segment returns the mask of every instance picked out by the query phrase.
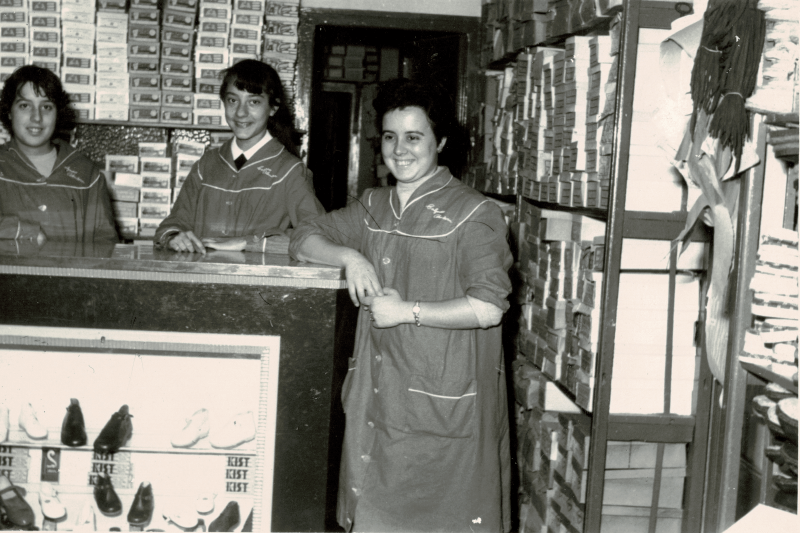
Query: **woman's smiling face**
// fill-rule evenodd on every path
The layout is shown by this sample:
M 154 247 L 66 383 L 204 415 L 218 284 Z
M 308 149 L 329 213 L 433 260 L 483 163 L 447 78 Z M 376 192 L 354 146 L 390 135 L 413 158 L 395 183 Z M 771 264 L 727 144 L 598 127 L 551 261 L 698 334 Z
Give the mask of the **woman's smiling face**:
M 253 94 L 237 88 L 234 84 L 230 84 L 227 89 L 223 100 L 226 120 L 236 137 L 238 146 L 244 151 L 255 145 L 264 135 L 267 129 L 267 123 L 269 119 L 277 110 L 270 105 L 268 94 Z
M 55 130 L 57 119 L 57 111 L 56 106 L 44 93 L 38 94 L 32 83 L 28 82 L 20 88 L 12 105 L 10 115 L 14 137 L 24 153 L 34 155 L 42 155 L 48 153 L 51 149 L 50 140 Z
M 438 163 L 438 153 L 444 146 L 446 142 L 446 137 L 439 144 L 426 114 L 421 107 L 411 106 L 388 111 L 383 117 L 382 148 L 382 155 L 385 163 L 394 176 L 399 182 L 408 184 L 416 182 L 431 175 L 436 170 Z

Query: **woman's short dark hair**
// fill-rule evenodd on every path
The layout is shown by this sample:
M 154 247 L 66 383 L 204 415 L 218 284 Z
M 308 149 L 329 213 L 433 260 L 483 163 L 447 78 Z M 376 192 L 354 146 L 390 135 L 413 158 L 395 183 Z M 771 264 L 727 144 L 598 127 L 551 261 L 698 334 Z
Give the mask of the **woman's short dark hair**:
M 57 114 L 55 134 L 71 131 L 75 126 L 75 112 L 69 105 L 70 101 L 57 75 L 47 69 L 32 65 L 27 65 L 19 68 L 7 79 L 0 95 L 0 120 L 5 128 L 13 135 L 13 129 L 10 116 L 12 106 L 20 91 L 26 83 L 31 83 L 37 95 L 44 95 L 55 105 Z
M 377 97 L 373 100 L 373 106 L 376 111 L 377 129 L 380 133 L 383 129 L 382 121 L 385 114 L 391 111 L 408 107 L 419 107 L 425 112 L 438 143 L 444 138 L 450 136 L 455 122 L 452 102 L 441 87 L 434 82 L 422 83 L 404 78 L 398 78 L 384 82 L 379 85 Z
M 279 141 L 293 154 L 299 157 L 299 153 L 296 146 L 296 134 L 292 117 L 286 102 L 283 86 L 280 77 L 273 67 L 260 61 L 250 59 L 239 62 L 225 70 L 219 96 L 223 101 L 229 86 L 233 85 L 239 90 L 254 94 L 265 94 L 270 105 L 276 112 L 268 119 L 267 128 L 271 135 Z

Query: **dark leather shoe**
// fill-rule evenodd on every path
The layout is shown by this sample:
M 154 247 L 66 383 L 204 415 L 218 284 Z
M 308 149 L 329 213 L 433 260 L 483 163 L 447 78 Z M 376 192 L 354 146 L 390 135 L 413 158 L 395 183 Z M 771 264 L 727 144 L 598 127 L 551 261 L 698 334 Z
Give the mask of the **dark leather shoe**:
M 94 442 L 94 450 L 99 453 L 116 453 L 128 440 L 132 434 L 132 415 L 129 414 L 127 405 L 123 405 L 118 412 L 113 414 Z
M 142 482 L 139 487 L 127 516 L 127 520 L 130 525 L 144 526 L 151 520 L 154 508 L 154 497 L 151 484 L 148 482 Z
M 251 510 L 241 530 L 243 532 L 252 532 L 253 530 L 253 511 Z
M 111 479 L 107 473 L 98 474 L 96 483 L 94 487 L 94 496 L 97 506 L 101 513 L 108 516 L 118 516 L 122 510 L 122 503 L 113 486 Z
M 240 521 L 240 515 L 238 502 L 234 501 L 230 501 L 220 515 L 213 521 L 209 525 L 208 532 L 214 532 L 233 531 Z
M 35 520 L 35 516 L 33 510 L 24 498 L 26 492 L 23 488 L 13 485 L 9 479 L 4 475 L 0 475 L 0 509 L 5 516 L 5 523 L 12 525 L 11 529 L 32 529 Z
M 72 398 L 70 404 L 67 408 L 67 413 L 64 418 L 61 431 L 61 440 L 62 444 L 73 447 L 84 446 L 87 442 L 87 438 L 84 420 L 78 399 Z

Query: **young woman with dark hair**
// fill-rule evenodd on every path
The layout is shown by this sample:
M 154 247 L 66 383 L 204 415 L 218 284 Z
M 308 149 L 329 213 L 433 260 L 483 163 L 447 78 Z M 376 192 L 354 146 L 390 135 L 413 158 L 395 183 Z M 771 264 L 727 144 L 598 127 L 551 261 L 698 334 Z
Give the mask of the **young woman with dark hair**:
M 342 400 L 346 419 L 339 483 L 337 519 L 345 531 L 506 531 L 510 529 L 510 456 L 507 393 L 501 342 L 501 323 L 511 285 L 507 272 L 513 261 L 507 241 L 508 229 L 498 206 L 451 175 L 438 161 L 454 123 L 440 94 L 428 85 L 402 79 L 384 83 L 374 103 L 380 122 L 382 157 L 398 185 L 367 190 L 358 201 L 302 225 L 292 236 L 289 253 L 297 259 L 344 267 L 351 300 L 366 312 L 359 314 L 354 351 L 343 386 Z
M 220 92 L 227 122 L 235 136 L 218 149 L 207 151 L 193 167 L 168 217 L 161 223 L 154 237 L 155 243 L 176 251 L 205 253 L 205 249 L 263 251 L 268 237 L 287 234 L 289 230 L 304 221 L 325 212 L 314 193 L 311 174 L 299 158 L 291 136 L 293 129 L 279 77 L 271 66 L 255 60 L 244 60 L 226 70 Z
M 58 137 L 74 128 L 74 114 L 68 106 L 69 100 L 57 76 L 46 69 L 30 65 L 21 67 L 8 78 L 0 95 L 0 120 L 12 136 L 11 142 L 0 146 L 0 238 L 32 240 L 42 243 L 45 239 L 77 241 L 118 241 L 106 184 L 100 167 Z

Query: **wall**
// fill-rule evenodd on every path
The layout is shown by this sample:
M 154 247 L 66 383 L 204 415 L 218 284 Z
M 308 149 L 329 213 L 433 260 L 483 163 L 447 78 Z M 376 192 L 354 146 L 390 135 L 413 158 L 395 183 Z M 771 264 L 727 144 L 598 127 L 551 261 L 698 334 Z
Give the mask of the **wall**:
M 401 4 L 395 0 L 301 0 L 301 8 L 317 8 L 351 10 L 384 11 L 395 12 L 400 11 L 410 13 L 481 17 L 481 0 L 405 0 Z

